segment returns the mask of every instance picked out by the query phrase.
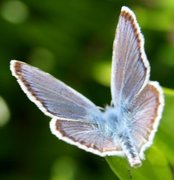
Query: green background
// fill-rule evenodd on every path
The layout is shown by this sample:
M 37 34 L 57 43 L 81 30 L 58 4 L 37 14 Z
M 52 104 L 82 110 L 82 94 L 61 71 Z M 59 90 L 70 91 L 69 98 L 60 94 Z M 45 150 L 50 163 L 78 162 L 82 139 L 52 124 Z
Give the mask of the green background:
M 174 178 L 172 175 L 174 166 L 174 125 L 173 121 L 174 117 L 174 93 L 171 89 L 174 89 L 174 0 L 137 0 L 133 1 L 105 0 L 28 0 L 21 1 L 11 0 L 0 0 L 0 97 L 0 140 L 0 179 L 14 179 L 18 180 L 23 179 L 80 180 L 85 180 L 90 179 L 94 180 L 117 179 L 116 175 L 121 179 L 160 179 L 165 178 L 170 179 Z M 147 160 L 143 162 L 142 168 L 136 169 L 130 169 L 126 161 L 117 157 L 105 159 L 86 152 L 56 139 L 50 132 L 49 125 L 50 118 L 46 117 L 38 110 L 34 104 L 30 102 L 20 88 L 9 69 L 9 63 L 11 59 L 17 59 L 28 63 L 38 67 L 52 74 L 83 94 L 99 106 L 103 107 L 110 103 L 111 99 L 109 84 L 112 52 L 112 45 L 120 10 L 123 5 L 130 7 L 135 13 L 145 38 L 145 47 L 147 55 L 151 65 L 151 80 L 158 80 L 163 87 L 171 88 L 166 90 L 166 106 L 164 117 L 161 122 L 159 130 L 155 139 L 155 144 L 146 152 Z

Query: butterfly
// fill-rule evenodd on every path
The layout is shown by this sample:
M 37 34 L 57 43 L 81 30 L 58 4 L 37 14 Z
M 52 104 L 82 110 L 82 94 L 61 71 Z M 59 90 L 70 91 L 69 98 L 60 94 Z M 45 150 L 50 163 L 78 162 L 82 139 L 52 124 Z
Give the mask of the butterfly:
M 116 36 L 114 40 L 112 61 L 111 82 L 111 86 L 112 104 L 102 111 L 91 101 L 64 83 L 39 69 L 17 60 L 12 60 L 10 64 L 12 75 L 16 77 L 17 81 L 30 100 L 35 103 L 40 110 L 46 115 L 52 118 L 50 125 L 51 132 L 60 139 L 66 142 L 76 146 L 82 149 L 100 156 L 125 156 L 132 167 L 136 167 L 141 165 L 144 158 L 144 151 L 151 146 L 161 118 L 164 105 L 164 98 L 162 89 L 158 82 L 149 81 L 150 71 L 150 67 L 144 49 L 144 40 L 134 14 L 128 7 L 122 6 L 116 30 Z

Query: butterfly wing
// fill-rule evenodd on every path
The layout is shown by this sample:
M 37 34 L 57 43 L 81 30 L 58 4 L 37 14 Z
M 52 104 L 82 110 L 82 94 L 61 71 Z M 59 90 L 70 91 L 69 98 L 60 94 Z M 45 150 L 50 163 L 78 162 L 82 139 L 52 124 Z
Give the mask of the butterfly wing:
M 42 71 L 25 63 L 18 61 L 13 60 L 11 63 L 11 68 L 12 74 L 16 77 L 18 82 L 23 90 L 27 95 L 29 99 L 35 103 L 44 113 L 52 118 L 57 117 L 61 119 L 84 120 L 89 119 L 96 120 L 95 116 L 99 118 L 101 113 L 97 107 L 90 101 L 79 93 L 55 78 L 49 74 Z M 90 113 L 91 117 L 87 117 Z
M 71 88 L 47 73 L 44 72 L 23 62 L 13 60 L 11 63 L 11 68 L 12 74 L 16 77 L 18 82 L 23 90 L 27 95 L 30 100 L 36 104 L 41 111 L 52 118 L 50 125 L 51 130 L 53 134 L 57 136 L 58 138 L 75 145 L 83 149 L 88 151 L 102 156 L 110 154 L 118 154 L 121 150 L 119 145 L 113 144 L 112 140 L 104 136 L 99 127 L 102 122 L 102 114 L 100 110 L 90 101 L 86 98 Z
M 94 124 L 84 122 L 74 121 L 63 121 L 59 119 L 55 118 L 50 122 L 50 124 L 51 130 L 53 134 L 57 136 L 58 138 L 63 140 L 69 143 L 77 146 L 82 149 L 93 153 L 101 156 L 112 155 L 123 155 L 123 153 L 119 144 L 113 143 L 112 137 L 108 137 L 104 136 L 103 132 Z
M 131 115 L 132 119 L 131 124 L 132 135 L 138 150 L 140 153 L 140 157 L 143 158 L 143 154 L 144 150 L 148 148 L 151 145 L 160 120 L 164 104 L 164 100 L 163 93 L 161 88 L 157 82 L 150 82 L 141 92 L 135 100 L 133 101 L 131 109 L 132 110 Z
M 111 85 L 112 99 L 115 106 L 123 105 L 123 103 L 129 103 L 135 96 L 137 94 L 144 88 L 147 83 L 149 79 L 149 70 L 150 72 L 149 64 L 146 57 L 144 50 L 144 40 L 140 31 L 140 29 L 134 14 L 131 10 L 126 7 L 122 7 L 116 31 L 116 36 L 114 41 L 113 50 L 112 66 Z

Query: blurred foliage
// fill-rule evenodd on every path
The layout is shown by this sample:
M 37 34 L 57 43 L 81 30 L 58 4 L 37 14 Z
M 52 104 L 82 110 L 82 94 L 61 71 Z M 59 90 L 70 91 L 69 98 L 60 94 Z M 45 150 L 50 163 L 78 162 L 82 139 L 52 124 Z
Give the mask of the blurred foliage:
M 0 127 L 6 125 L 4 124 L 8 123 L 10 116 L 9 108 L 8 107 L 6 103 L 2 97 L 0 97 Z
M 19 87 L 9 70 L 9 61 L 12 59 L 18 59 L 38 67 L 54 75 L 71 86 L 86 96 L 98 105 L 104 106 L 110 102 L 110 90 L 109 86 L 111 57 L 112 53 L 112 46 L 116 25 L 120 11 L 122 5 L 128 5 L 135 13 L 145 38 L 145 46 L 147 55 L 151 65 L 151 80 L 158 80 L 162 86 L 174 89 L 174 18 L 174 0 L 154 0 L 150 1 L 146 0 L 125 1 L 113 0 L 66 0 L 62 1 L 52 0 L 48 1 L 44 0 L 20 0 L 0 0 L 0 82 L 1 86 L 0 91 L 0 95 L 4 98 L 3 103 L 8 104 L 10 110 L 3 110 L 3 112 L 9 119 L 9 112 L 12 118 L 0 127 L 0 140 L 1 144 L 0 153 L 0 179 L 46 179 L 59 180 L 98 179 L 102 180 L 109 179 L 117 179 L 104 159 L 85 152 L 75 147 L 58 140 L 50 133 L 49 126 L 49 118 L 45 117 L 26 97 Z M 143 166 L 138 170 L 130 170 L 125 160 L 118 157 L 112 157 L 107 159 L 114 172 L 121 178 L 127 179 L 131 179 L 131 175 L 137 177 L 142 177 L 144 172 L 154 175 L 155 179 L 164 177 L 162 173 L 166 174 L 166 178 L 171 179 L 174 166 L 174 159 L 173 155 L 174 151 L 174 126 L 172 121 L 174 116 L 173 91 L 166 89 L 166 105 L 164 117 L 161 122 L 154 144 L 147 152 L 147 160 L 143 161 Z M 150 159 L 155 161 L 148 165 Z M 152 164 L 160 162 L 157 165 Z M 1 111 L 1 100 L 0 105 Z

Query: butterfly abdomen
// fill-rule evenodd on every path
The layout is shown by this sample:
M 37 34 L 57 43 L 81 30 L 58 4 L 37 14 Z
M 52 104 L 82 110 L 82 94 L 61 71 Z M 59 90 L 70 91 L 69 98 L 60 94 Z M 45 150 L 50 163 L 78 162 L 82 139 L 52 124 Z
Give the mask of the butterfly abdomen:
M 133 140 L 130 133 L 127 132 L 129 131 L 124 131 L 126 132 L 123 132 L 119 134 L 114 139 L 114 141 L 119 142 L 120 146 L 121 146 L 122 150 L 127 158 L 129 162 L 132 167 L 136 167 L 141 166 L 141 162 L 138 151 L 137 150 Z

